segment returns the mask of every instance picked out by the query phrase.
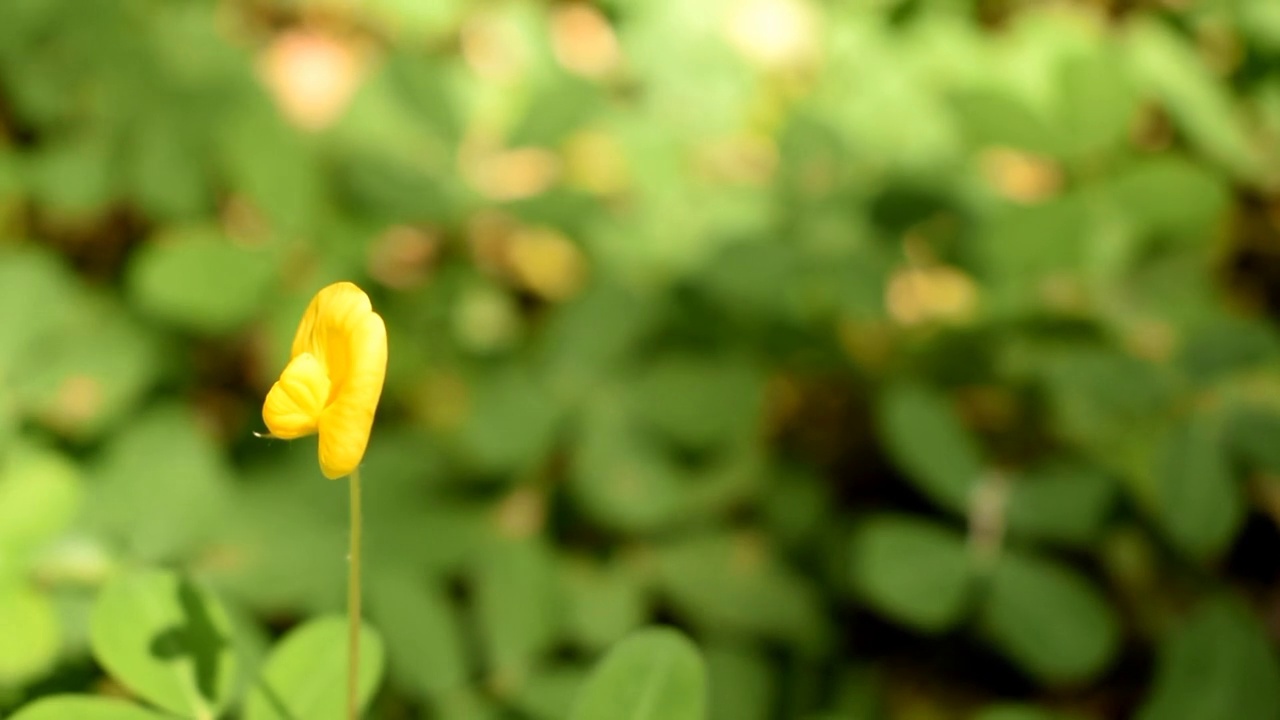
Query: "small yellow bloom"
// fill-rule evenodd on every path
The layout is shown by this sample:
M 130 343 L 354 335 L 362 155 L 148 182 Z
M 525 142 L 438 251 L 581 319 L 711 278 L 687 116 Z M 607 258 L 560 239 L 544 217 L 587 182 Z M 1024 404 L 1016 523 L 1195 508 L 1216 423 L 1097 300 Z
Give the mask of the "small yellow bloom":
M 319 432 L 319 460 L 323 474 L 331 480 L 346 476 L 357 468 L 364 454 L 384 381 L 387 361 L 387 341 L 384 321 L 373 309 L 366 294 L 351 282 L 339 282 L 322 289 L 312 300 L 303 317 L 292 345 L 291 360 L 269 392 L 263 405 L 263 420 L 273 436 L 283 439 L 294 439 Z

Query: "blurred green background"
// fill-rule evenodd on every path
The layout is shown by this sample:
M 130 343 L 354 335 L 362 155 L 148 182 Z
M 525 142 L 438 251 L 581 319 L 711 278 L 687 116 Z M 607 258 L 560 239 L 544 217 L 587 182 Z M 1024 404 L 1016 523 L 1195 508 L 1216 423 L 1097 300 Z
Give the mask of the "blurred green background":
M 312 293 L 339 278 L 364 286 L 389 326 L 390 369 L 366 463 L 366 606 L 389 654 L 372 718 L 560 720 L 588 667 L 628 630 L 659 622 L 688 631 L 708 662 L 711 720 L 1047 720 L 1051 719 L 1266 720 L 1280 718 L 1280 171 L 1280 4 L 1272 0 L 856 0 L 603 0 L 597 3 L 506 0 L 3 0 L 0 4 L 0 716 L 50 692 L 124 693 L 90 655 L 89 616 L 100 586 L 128 567 L 180 568 L 218 593 L 248 650 L 344 603 L 346 487 L 319 476 L 314 441 L 259 440 L 261 398 L 287 360 L 289 340 Z

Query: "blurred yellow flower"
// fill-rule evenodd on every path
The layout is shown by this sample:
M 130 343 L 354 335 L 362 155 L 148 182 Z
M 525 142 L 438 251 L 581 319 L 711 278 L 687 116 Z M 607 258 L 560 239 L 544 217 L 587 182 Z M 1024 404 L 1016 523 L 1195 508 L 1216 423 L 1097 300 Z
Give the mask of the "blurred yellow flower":
M 350 474 L 357 468 L 364 454 L 384 381 L 387 361 L 387 341 L 384 321 L 373 309 L 366 294 L 351 282 L 339 282 L 322 289 L 312 300 L 303 317 L 293 341 L 290 361 L 267 395 L 263 408 L 263 420 L 274 437 L 291 440 L 319 432 L 319 459 L 322 471 L 327 478 L 336 479 Z

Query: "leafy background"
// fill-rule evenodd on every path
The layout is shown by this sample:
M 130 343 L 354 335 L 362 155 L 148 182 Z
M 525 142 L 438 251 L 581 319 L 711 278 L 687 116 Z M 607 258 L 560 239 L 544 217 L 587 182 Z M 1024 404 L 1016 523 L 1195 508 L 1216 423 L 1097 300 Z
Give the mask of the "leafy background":
M 346 488 L 319 477 L 313 441 L 262 441 L 259 408 L 310 294 L 338 278 L 360 282 L 388 322 L 392 363 L 366 465 L 367 619 L 385 646 L 386 676 L 372 692 L 372 718 L 565 718 L 588 670 L 618 639 L 647 624 L 678 626 L 696 643 L 706 669 L 710 719 L 1280 719 L 1280 334 L 1280 6 L 1272 0 L 974 0 L 654 0 L 548 3 L 516 0 L 6 0 L 0 4 L 0 715 L 57 692 L 139 697 L 181 717 L 220 712 L 242 688 L 202 686 L 200 708 L 130 663 L 165 663 L 164 643 L 130 656 L 199 597 L 217 598 L 204 627 L 230 665 L 252 669 L 280 636 L 279 654 L 314 655 L 344 604 Z M 231 715 L 274 718 L 252 694 Z M 131 603 L 164 597 L 154 617 Z

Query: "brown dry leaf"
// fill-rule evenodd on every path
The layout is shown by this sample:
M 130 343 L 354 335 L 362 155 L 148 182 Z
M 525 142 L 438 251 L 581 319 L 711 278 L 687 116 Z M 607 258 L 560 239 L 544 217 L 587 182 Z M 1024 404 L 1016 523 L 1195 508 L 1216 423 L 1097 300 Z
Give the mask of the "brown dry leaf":
M 580 250 L 568 238 L 558 231 L 550 228 L 531 228 L 519 232 L 513 236 L 507 246 L 507 265 L 514 278 L 526 289 L 547 300 L 560 301 L 570 298 L 581 288 L 585 280 L 587 266 Z
M 607 195 L 624 191 L 629 184 L 628 173 L 624 151 L 614 137 L 602 131 L 594 130 L 581 130 L 569 137 L 563 148 L 565 182 L 572 187 L 596 194 Z
M 406 290 L 418 287 L 425 283 L 439 254 L 441 242 L 437 236 L 425 230 L 408 226 L 394 226 L 383 233 L 370 245 L 368 259 L 369 275 L 382 284 L 393 289 Z
M 514 539 L 526 539 L 538 535 L 544 527 L 547 513 L 547 501 L 544 493 L 533 487 L 524 486 L 515 489 L 498 502 L 493 512 L 493 519 L 501 535 Z
M 772 138 L 762 135 L 742 134 L 709 143 L 701 149 L 698 160 L 700 169 L 712 181 L 760 186 L 769 183 L 778 165 L 778 150 Z
M 298 127 L 311 131 L 319 131 L 331 125 L 347 107 L 364 73 L 362 53 L 353 43 L 321 32 L 309 30 L 293 30 L 278 35 L 264 52 L 259 64 L 262 80 L 287 118 Z
M 607 19 L 598 9 L 585 3 L 575 2 L 556 7 L 551 17 L 551 35 L 553 52 L 558 62 L 568 71 L 588 78 L 597 79 L 607 76 L 618 68 L 621 58 L 617 37 Z
M 1036 203 L 1052 198 L 1061 192 L 1063 183 L 1062 174 L 1057 165 L 1046 159 L 1032 154 L 1008 148 L 997 147 L 984 150 L 979 159 L 981 170 L 984 177 L 1000 196 L 1012 201 L 1022 203 Z
M 532 61 L 533 49 L 528 46 L 528 41 L 510 20 L 494 12 L 483 11 L 474 15 L 463 25 L 460 36 L 462 56 L 468 67 L 485 81 L 506 83 L 518 81 L 526 72 Z
M 525 199 L 542 194 L 552 187 L 560 175 L 560 165 L 556 156 L 545 148 L 525 147 L 486 153 L 469 154 L 462 159 L 464 174 L 476 190 L 489 199 L 497 201 L 511 201 Z
M 919 268 L 914 267 L 901 269 L 890 278 L 886 293 L 886 306 L 891 317 L 902 325 L 915 325 L 930 322 L 962 322 L 972 318 L 976 311 L 978 299 L 978 288 L 969 276 L 955 268 L 944 266 Z

